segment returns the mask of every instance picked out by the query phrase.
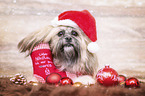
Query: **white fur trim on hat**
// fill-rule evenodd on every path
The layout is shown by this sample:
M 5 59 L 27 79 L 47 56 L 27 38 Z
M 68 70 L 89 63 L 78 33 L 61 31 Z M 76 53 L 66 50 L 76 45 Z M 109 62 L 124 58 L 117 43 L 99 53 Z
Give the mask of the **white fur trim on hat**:
M 51 25 L 55 27 L 59 25 L 72 26 L 73 27 L 78 26 L 75 22 L 69 19 L 62 20 L 58 20 L 58 17 L 54 18 L 51 22 Z
M 93 42 L 89 43 L 87 47 L 88 51 L 92 53 L 96 53 L 99 49 L 99 47 L 97 43 L 98 42 Z

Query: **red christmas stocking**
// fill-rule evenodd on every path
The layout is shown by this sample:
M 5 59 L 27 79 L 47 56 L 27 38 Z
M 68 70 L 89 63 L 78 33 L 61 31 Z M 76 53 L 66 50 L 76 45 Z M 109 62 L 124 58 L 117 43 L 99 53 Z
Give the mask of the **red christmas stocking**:
M 66 73 L 64 71 L 60 71 L 57 69 L 56 68 L 54 64 L 53 63 L 52 56 L 49 46 L 49 44 L 39 44 L 38 46 L 34 47 L 32 54 L 31 52 L 31 57 L 33 65 L 33 69 L 34 77 L 39 81 L 43 83 L 47 82 L 46 81 L 47 74 L 48 75 L 51 73 L 56 72 L 54 73 L 58 73 L 62 76 L 60 77 L 66 77 Z

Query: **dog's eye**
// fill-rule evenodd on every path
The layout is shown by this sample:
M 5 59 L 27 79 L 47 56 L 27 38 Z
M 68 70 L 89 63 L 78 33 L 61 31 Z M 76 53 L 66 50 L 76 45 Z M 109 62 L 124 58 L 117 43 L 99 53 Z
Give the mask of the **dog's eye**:
M 78 33 L 76 31 L 72 30 L 71 34 L 75 36 L 78 36 Z
M 65 34 L 65 31 L 63 30 L 61 31 L 57 34 L 59 37 Z

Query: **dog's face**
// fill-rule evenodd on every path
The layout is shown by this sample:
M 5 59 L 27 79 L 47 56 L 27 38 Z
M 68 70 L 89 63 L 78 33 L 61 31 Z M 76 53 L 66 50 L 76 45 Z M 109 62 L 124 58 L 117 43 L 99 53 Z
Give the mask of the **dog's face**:
M 52 38 L 49 43 L 50 45 L 50 47 L 52 51 L 52 53 L 54 60 L 55 65 L 61 69 L 62 70 L 68 70 L 68 68 L 72 68 L 81 62 L 81 56 L 84 54 L 80 51 L 85 49 L 85 51 L 87 51 L 86 49 L 87 45 L 86 47 L 87 44 L 83 38 L 85 37 L 80 33 L 83 33 L 81 29 L 67 26 L 60 26 L 58 27 L 51 29 L 53 30 L 51 31 L 55 33 L 55 34 Z
M 80 57 L 80 49 L 81 51 L 80 46 L 81 46 L 80 41 L 80 36 L 79 32 L 80 34 L 79 30 L 76 29 L 72 27 L 58 27 L 56 28 L 58 32 L 57 33 L 51 40 L 50 42 L 50 46 L 52 50 L 53 57 L 55 58 L 55 61 L 63 62 L 64 65 L 65 63 L 65 66 L 73 66 L 74 63 L 75 65 Z M 57 62 L 56 64 L 58 64 Z

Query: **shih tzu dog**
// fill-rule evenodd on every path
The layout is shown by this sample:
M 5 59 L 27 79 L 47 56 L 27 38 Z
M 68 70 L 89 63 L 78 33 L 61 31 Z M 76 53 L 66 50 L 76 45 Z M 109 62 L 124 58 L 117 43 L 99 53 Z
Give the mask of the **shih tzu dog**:
M 96 25 L 94 17 L 86 10 L 82 10 L 84 11 L 66 11 L 62 13 L 56 18 L 51 22 L 51 24 L 38 31 L 31 34 L 26 37 L 21 41 L 19 42 L 18 47 L 22 53 L 28 51 L 28 55 L 30 55 L 32 52 L 33 48 L 41 43 L 49 44 L 51 52 L 52 52 L 53 62 L 57 69 L 68 72 L 73 74 L 90 75 L 92 76 L 96 74 L 97 64 L 98 64 L 97 57 L 95 53 L 97 48 L 96 41 L 97 41 L 96 30 Z

